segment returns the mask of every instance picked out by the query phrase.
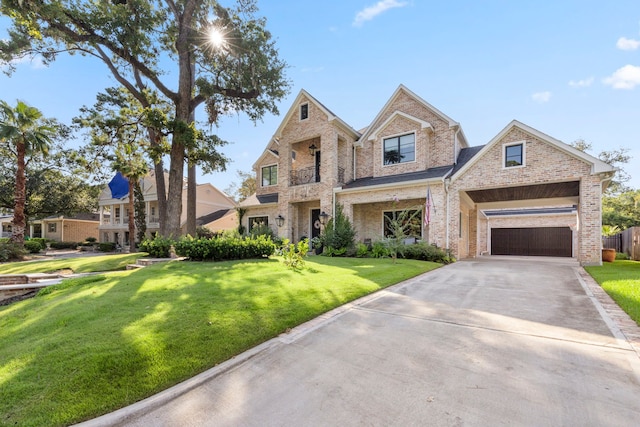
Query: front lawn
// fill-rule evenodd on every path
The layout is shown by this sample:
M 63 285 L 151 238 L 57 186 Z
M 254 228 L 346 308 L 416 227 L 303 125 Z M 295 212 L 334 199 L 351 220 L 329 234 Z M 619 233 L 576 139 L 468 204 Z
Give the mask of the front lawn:
M 137 259 L 142 258 L 148 254 L 144 253 L 135 253 L 133 254 L 121 254 L 90 256 L 52 260 L 4 263 L 0 264 L 0 274 L 18 274 L 41 273 L 49 273 L 64 270 L 71 270 L 75 273 L 98 272 L 124 270 L 127 264 L 133 264 Z
M 434 263 L 413 260 L 367 259 L 311 257 L 302 271 L 292 271 L 276 259 L 212 263 L 194 262 L 171 262 L 135 270 L 68 280 L 48 294 L 0 308 L 0 425 L 41 426 L 67 425 L 89 419 L 135 402 L 185 380 L 320 314 L 357 298 L 440 266 Z
M 640 262 L 634 261 L 617 260 L 612 263 L 605 263 L 601 266 L 596 266 L 584 267 L 587 271 L 616 302 L 639 326 L 640 324 Z

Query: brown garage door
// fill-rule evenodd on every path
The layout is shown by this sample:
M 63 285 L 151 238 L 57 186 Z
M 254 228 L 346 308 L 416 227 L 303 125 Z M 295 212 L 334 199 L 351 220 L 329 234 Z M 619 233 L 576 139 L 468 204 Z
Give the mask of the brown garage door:
M 544 256 L 563 257 L 572 257 L 572 230 L 568 227 L 546 227 L 544 228 L 491 228 L 491 254 L 496 255 Z

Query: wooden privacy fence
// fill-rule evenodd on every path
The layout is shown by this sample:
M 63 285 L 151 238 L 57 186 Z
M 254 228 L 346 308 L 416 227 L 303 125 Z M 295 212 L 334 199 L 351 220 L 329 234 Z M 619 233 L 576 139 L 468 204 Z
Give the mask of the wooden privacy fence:
M 622 252 L 628 254 L 632 260 L 640 261 L 640 227 L 631 227 L 616 235 L 607 237 L 603 236 L 602 240 L 603 248 L 607 248 L 616 249 L 617 252 Z

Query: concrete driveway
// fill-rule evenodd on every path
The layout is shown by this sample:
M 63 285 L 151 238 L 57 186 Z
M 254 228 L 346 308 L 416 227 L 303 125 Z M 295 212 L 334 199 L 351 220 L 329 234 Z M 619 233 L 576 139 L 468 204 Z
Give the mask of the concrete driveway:
M 129 426 L 314 426 L 321 425 L 442 426 L 504 425 L 523 426 L 637 426 L 640 422 L 640 358 L 626 340 L 618 338 L 615 326 L 586 292 L 577 273 L 581 270 L 573 261 L 546 259 L 498 259 L 490 257 L 455 263 L 382 292 L 350 306 L 340 314 L 325 317 L 270 342 L 230 362 L 158 396 L 88 424 L 96 425 L 120 423 Z

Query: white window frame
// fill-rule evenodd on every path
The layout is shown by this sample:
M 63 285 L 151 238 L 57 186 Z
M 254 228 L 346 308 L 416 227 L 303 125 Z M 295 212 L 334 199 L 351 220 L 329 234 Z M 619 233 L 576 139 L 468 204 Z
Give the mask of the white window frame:
M 270 187 L 278 185 L 279 180 L 278 177 L 279 170 L 278 165 L 279 164 L 275 163 L 273 164 L 272 164 L 261 166 L 260 171 L 260 183 L 261 187 Z M 276 168 L 276 182 L 277 183 L 273 184 L 264 185 L 263 173 L 265 168 L 269 168 L 273 167 L 274 165 Z
M 526 166 L 526 141 L 514 141 L 516 142 L 507 143 L 503 144 L 502 149 L 502 169 L 515 169 L 522 168 Z M 508 147 L 516 146 L 517 145 L 522 145 L 522 164 L 513 166 L 507 166 L 506 162 L 507 158 L 506 153 Z
M 387 136 L 381 139 L 381 153 L 382 157 L 381 159 L 382 167 L 392 167 L 404 164 L 409 164 L 417 162 L 417 135 L 415 131 L 411 132 L 405 132 Z M 414 160 L 410 161 L 403 162 L 401 161 L 397 163 L 389 164 L 385 164 L 385 140 L 389 139 L 398 138 L 405 136 L 414 135 Z
M 299 111 L 299 117 L 300 121 L 304 121 L 308 119 L 309 117 L 309 103 L 307 102 L 305 103 L 300 104 Z M 303 118 L 302 115 L 302 110 L 305 105 L 306 107 L 306 117 Z

